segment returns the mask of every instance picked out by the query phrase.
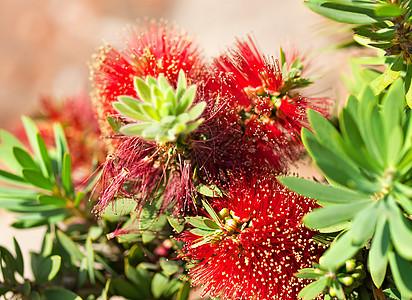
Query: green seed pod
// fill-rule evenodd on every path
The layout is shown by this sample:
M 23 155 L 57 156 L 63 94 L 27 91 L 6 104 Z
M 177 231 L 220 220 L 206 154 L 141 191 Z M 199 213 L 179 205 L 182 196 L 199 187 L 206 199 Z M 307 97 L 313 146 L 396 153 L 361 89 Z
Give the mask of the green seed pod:
M 223 218 L 225 218 L 229 216 L 229 210 L 226 208 L 224 208 L 219 211 L 219 215 Z
M 237 221 L 233 219 L 228 219 L 230 220 L 227 220 L 225 224 L 225 228 L 228 232 L 233 233 L 237 227 Z
M 346 272 L 350 272 L 354 271 L 356 266 L 356 262 L 355 259 L 349 259 L 351 260 L 347 260 L 345 263 L 346 268 Z
M 330 287 L 329 290 L 329 294 L 331 297 L 335 297 L 337 294 L 337 292 L 335 288 L 334 287 Z
M 354 281 L 353 277 L 349 276 L 347 276 L 339 278 L 339 281 L 346 286 L 351 286 L 354 282 Z

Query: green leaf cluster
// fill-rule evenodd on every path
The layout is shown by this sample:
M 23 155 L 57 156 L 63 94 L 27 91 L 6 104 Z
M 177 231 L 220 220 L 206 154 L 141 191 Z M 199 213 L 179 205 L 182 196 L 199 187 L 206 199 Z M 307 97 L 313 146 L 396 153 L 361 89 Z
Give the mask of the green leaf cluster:
M 308 78 L 302 77 L 302 73 L 304 66 L 303 61 L 297 56 L 290 65 L 286 59 L 286 55 L 282 48 L 280 48 L 280 61 L 283 80 L 283 84 L 280 88 L 280 93 L 279 97 L 281 98 L 291 90 L 308 86 L 312 84 L 316 78 Z
M 118 96 L 119 102 L 112 103 L 116 110 L 130 119 L 140 121 L 136 123 L 131 123 L 121 127 L 119 131 L 125 135 L 138 136 L 146 140 L 161 142 L 167 142 L 176 141 L 178 137 L 186 135 L 194 131 L 204 120 L 201 116 L 206 106 L 206 102 L 202 101 L 192 107 L 196 94 L 196 85 L 192 85 L 188 87 L 184 71 L 180 70 L 176 89 L 174 89 L 162 74 L 156 79 L 150 76 L 146 76 L 146 82 L 138 77 L 134 78 L 135 89 L 140 99 L 136 99 L 129 96 Z
M 389 263 L 396 286 L 404 297 L 412 297 L 411 277 L 412 273 L 412 223 L 409 217 L 412 213 L 412 157 L 411 153 L 412 137 L 411 109 L 405 107 L 405 93 L 402 80 L 398 79 L 389 89 L 381 102 L 368 85 L 362 92 L 359 99 L 350 95 L 346 106 L 339 115 L 339 124 L 340 132 L 322 116 L 314 111 L 307 112 L 313 130 L 302 129 L 302 140 L 309 153 L 329 182 L 330 186 L 291 177 L 280 180 L 292 190 L 317 200 L 324 208 L 314 210 L 302 219 L 306 226 L 326 232 L 332 231 L 338 227 L 345 230 L 324 254 L 322 265 L 327 268 L 335 269 L 354 256 L 362 247 L 369 246 L 368 269 L 376 287 L 382 286 Z
M 71 216 L 70 210 L 79 206 L 83 193 L 75 193 L 71 175 L 71 158 L 68 152 L 68 147 L 62 127 L 54 123 L 54 132 L 56 149 L 48 150 L 34 122 L 27 117 L 22 117 L 23 123 L 31 149 L 26 148 L 21 142 L 10 133 L 4 130 L 0 130 L 0 159 L 9 170 L 0 170 L 0 182 L 4 183 L 0 188 L 0 207 L 10 211 L 21 213 L 13 225 L 17 228 L 29 228 L 37 226 L 55 224 Z
M 308 268 L 302 269 L 294 276 L 301 278 L 315 280 L 300 291 L 299 297 L 305 300 L 310 300 L 317 297 L 318 295 L 322 293 L 329 296 L 333 299 L 344 300 L 351 296 L 352 296 L 356 299 L 369 299 L 368 294 L 363 285 L 363 282 L 366 275 L 363 264 L 355 259 L 352 259 L 345 262 L 345 265 L 337 269 L 333 270 L 326 268 L 320 264 L 313 263 L 313 268 Z M 360 287 L 359 291 L 355 290 Z
M 53 300 L 57 299 L 82 300 L 79 296 L 67 289 L 61 288 L 56 289 L 54 285 L 54 279 L 60 270 L 62 258 L 58 255 L 51 255 L 47 253 L 37 253 L 31 252 L 31 269 L 34 279 L 32 280 L 25 278 L 25 266 L 21 250 L 18 242 L 14 239 L 14 245 L 15 257 L 9 250 L 4 247 L 0 246 L 0 264 L 3 277 L 3 281 L 0 286 L 0 296 L 4 296 L 6 300 L 12 297 L 22 299 L 38 299 Z
M 373 75 L 370 86 L 376 95 L 380 94 L 400 76 L 405 79 L 405 83 L 406 97 L 408 105 L 412 108 L 412 91 L 411 86 L 412 70 L 411 66 L 412 56 L 412 23 L 412 7 L 409 0 L 399 0 L 395 1 L 383 0 L 376 1 L 368 0 L 309 0 L 305 2 L 308 7 L 317 13 L 336 21 L 351 24 L 358 24 L 353 27 L 354 39 L 360 45 L 378 50 L 380 56 L 375 58 L 366 58 L 363 63 L 372 65 L 381 64 L 386 66 L 386 70 L 375 77 L 376 71 L 363 71 L 361 77 Z M 363 85 L 360 84 L 354 84 L 359 88 Z

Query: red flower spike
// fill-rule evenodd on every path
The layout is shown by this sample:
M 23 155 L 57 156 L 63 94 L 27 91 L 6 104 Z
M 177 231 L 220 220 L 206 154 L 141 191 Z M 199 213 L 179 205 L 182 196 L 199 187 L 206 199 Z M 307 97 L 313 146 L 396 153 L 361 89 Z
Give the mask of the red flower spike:
M 126 49 L 119 51 L 108 45 L 99 49 L 99 53 L 94 56 L 91 65 L 91 78 L 94 89 L 93 96 L 93 103 L 102 133 L 107 136 L 113 135 L 113 131 L 108 124 L 106 118 L 118 114 L 111 105 L 119 96 L 124 95 L 137 97 L 133 83 L 133 76 L 144 77 L 150 75 L 156 77 L 160 74 L 164 74 L 171 84 L 176 85 L 178 73 L 181 69 L 185 71 L 189 82 L 194 82 L 204 66 L 197 47 L 185 32 L 181 32 L 174 26 L 169 26 L 164 22 L 153 22 L 147 22 L 143 27 L 140 23 L 138 29 L 131 32 L 130 37 L 126 43 Z
M 300 291 L 308 282 L 292 275 L 300 269 L 311 266 L 311 262 L 316 261 L 325 249 L 311 239 L 315 233 L 304 227 L 300 220 L 304 215 L 316 207 L 315 202 L 310 199 L 300 196 L 285 189 L 277 182 L 274 176 L 259 178 L 252 175 L 248 177 L 244 175 L 234 174 L 229 179 L 230 183 L 224 192 L 225 196 L 221 198 L 213 198 L 214 211 L 229 211 L 231 215 L 224 217 L 225 224 L 210 237 L 200 236 L 190 232 L 184 232 L 181 237 L 185 244 L 181 258 L 189 259 L 195 264 L 189 271 L 193 286 L 203 287 L 203 294 L 209 293 L 213 297 L 220 296 L 221 300 L 238 299 L 252 299 L 267 300 L 271 299 L 295 300 Z
M 238 120 L 244 128 L 248 141 L 244 141 L 245 144 L 259 145 L 251 148 L 254 152 L 249 156 L 258 158 L 258 165 L 272 166 L 277 171 L 285 171 L 289 162 L 297 158 L 303 148 L 300 139 L 300 132 L 302 127 L 309 127 L 306 115 L 307 108 L 311 108 L 325 115 L 329 114 L 326 109 L 330 106 L 330 100 L 323 98 L 309 98 L 300 96 L 294 89 L 299 86 L 300 78 L 303 87 L 312 82 L 300 77 L 301 64 L 294 72 L 293 78 L 285 78 L 282 74 L 281 67 L 276 60 L 265 58 L 258 49 L 250 36 L 247 41 L 237 41 L 236 48 L 229 51 L 214 60 L 215 77 L 220 78 L 208 86 L 218 94 L 223 94 L 231 98 L 230 105 L 238 114 Z M 292 55 L 286 55 L 287 77 L 291 71 L 293 63 L 297 58 L 297 54 L 294 50 Z

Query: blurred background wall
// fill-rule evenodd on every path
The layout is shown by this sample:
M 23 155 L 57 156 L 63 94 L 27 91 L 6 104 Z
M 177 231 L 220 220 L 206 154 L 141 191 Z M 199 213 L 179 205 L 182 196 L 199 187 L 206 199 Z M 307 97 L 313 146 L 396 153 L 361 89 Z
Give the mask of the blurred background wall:
M 312 50 L 312 70 L 314 74 L 323 74 L 323 78 L 318 82 L 312 93 L 330 97 L 336 97 L 340 73 L 345 65 L 347 52 L 331 52 L 324 49 L 336 41 L 330 34 L 339 27 L 322 19 L 303 5 L 302 0 L 121 0 L 0 0 L 0 127 L 8 127 L 18 122 L 21 114 L 32 113 L 41 94 L 51 95 L 60 98 L 77 94 L 81 90 L 89 90 L 88 78 L 89 72 L 87 64 L 96 48 L 103 44 L 103 39 L 109 43 L 118 44 L 126 34 L 125 27 L 142 18 L 165 18 L 192 34 L 204 49 L 204 54 L 208 56 L 217 55 L 233 44 L 236 36 L 241 38 L 252 32 L 264 54 L 277 57 L 280 45 L 288 41 L 304 51 Z M 41 229 L 20 231 L 12 230 L 8 227 L 12 220 L 11 215 L 0 212 L 1 244 L 11 245 L 13 234 L 27 250 L 39 248 Z M 329 34 L 324 34 L 327 27 Z
M 342 60 L 336 60 L 336 56 L 341 54 L 318 51 L 330 43 L 330 35 L 319 34 L 328 23 L 305 7 L 302 0 L 207 0 L 25 0 L 0 0 L 0 125 L 4 127 L 16 120 L 21 113 L 28 113 L 34 109 L 40 94 L 48 94 L 60 97 L 73 95 L 83 89 L 88 89 L 88 69 L 87 62 L 97 47 L 103 44 L 103 40 L 112 43 L 118 43 L 127 34 L 124 30 L 127 25 L 134 24 L 136 19 L 149 18 L 165 18 L 192 34 L 204 49 L 204 53 L 209 56 L 218 54 L 233 43 L 236 37 L 244 37 L 250 33 L 254 35 L 264 53 L 277 56 L 279 46 L 289 40 L 303 50 L 311 50 L 315 53 L 312 65 L 317 73 L 323 72 L 329 83 L 335 83 L 339 75 L 333 69 Z M 332 84 L 323 83 L 323 88 L 330 97 L 334 95 Z

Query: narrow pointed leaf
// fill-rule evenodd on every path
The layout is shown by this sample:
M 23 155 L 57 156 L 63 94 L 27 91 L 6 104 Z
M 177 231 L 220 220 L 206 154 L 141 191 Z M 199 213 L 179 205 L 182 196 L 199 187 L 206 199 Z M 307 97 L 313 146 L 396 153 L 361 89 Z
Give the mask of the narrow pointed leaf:
M 403 61 L 402 57 L 399 57 L 392 65 L 385 70 L 385 72 L 378 77 L 376 79 L 372 81 L 370 85 L 373 91 L 376 95 L 381 93 L 385 88 L 391 84 L 399 77 L 402 70 L 403 65 Z
M 70 155 L 66 153 L 67 154 L 64 154 L 63 162 L 62 175 L 62 184 L 65 192 L 67 196 L 72 196 L 74 191 L 73 189 L 72 178 L 72 168 L 71 159 Z
M 323 202 L 332 203 L 348 203 L 355 202 L 359 200 L 367 200 L 370 198 L 368 195 L 356 193 L 351 190 L 332 186 L 319 183 L 296 177 L 280 177 L 279 181 L 291 190 L 304 196 L 312 198 Z
M 390 239 L 389 224 L 384 217 L 378 220 L 375 234 L 372 240 L 368 258 L 368 267 L 370 271 L 372 279 L 376 287 L 380 288 L 384 280 L 386 273 L 387 266 L 389 258 L 388 258 L 390 247 Z
M 389 257 L 390 265 L 395 284 L 402 296 L 402 299 L 408 299 L 412 298 L 412 264 L 410 261 L 406 260 L 399 255 L 394 252 L 390 252 Z
M 399 208 L 394 203 L 391 207 L 390 230 L 393 244 L 397 252 L 403 257 L 408 260 L 412 260 L 412 230 L 411 221 L 405 217 Z
M 23 177 L 26 181 L 39 188 L 42 189 L 50 191 L 54 191 L 54 186 L 50 181 L 48 178 L 44 177 L 42 173 L 38 171 L 30 169 L 23 169 L 22 172 Z
M 298 297 L 303 299 L 304 300 L 311 300 L 317 297 L 323 290 L 326 286 L 327 282 L 326 281 L 326 277 L 323 277 L 318 280 L 311 283 L 302 289 L 298 295 Z
M 64 131 L 60 123 L 54 123 L 53 125 L 53 129 L 56 148 L 57 156 L 57 161 L 58 171 L 61 175 L 63 164 L 63 157 L 65 153 L 69 153 L 69 150 L 67 142 Z
M 323 228 L 342 223 L 350 220 L 354 218 L 358 212 L 371 204 L 371 201 L 359 201 L 354 203 L 346 204 L 329 206 L 322 208 L 316 209 L 305 216 L 302 220 L 307 227 L 316 229 Z
M 340 22 L 352 24 L 366 24 L 373 23 L 377 22 L 377 17 L 375 16 L 373 7 L 364 5 L 361 5 L 366 2 L 359 1 L 357 2 L 349 0 L 336 1 L 318 0 L 309 0 L 304 2 L 305 5 L 315 12 L 333 20 Z
M 356 253 L 359 249 L 363 247 L 363 245 L 359 246 L 354 246 L 351 242 L 351 237 L 347 231 L 339 239 L 334 241 L 329 249 L 325 253 L 323 256 L 322 265 L 327 268 L 331 268 L 334 269 L 339 267 L 343 265 L 345 261 L 352 258 Z
M 55 206 L 64 207 L 67 205 L 67 201 L 64 199 L 63 198 L 51 195 L 47 195 L 43 194 L 38 196 L 38 202 L 43 205 L 51 205 Z
M 13 147 L 12 150 L 15 158 L 21 166 L 22 168 L 26 168 L 36 170 L 40 170 L 38 165 L 37 164 L 32 158 L 24 149 L 17 147 Z

